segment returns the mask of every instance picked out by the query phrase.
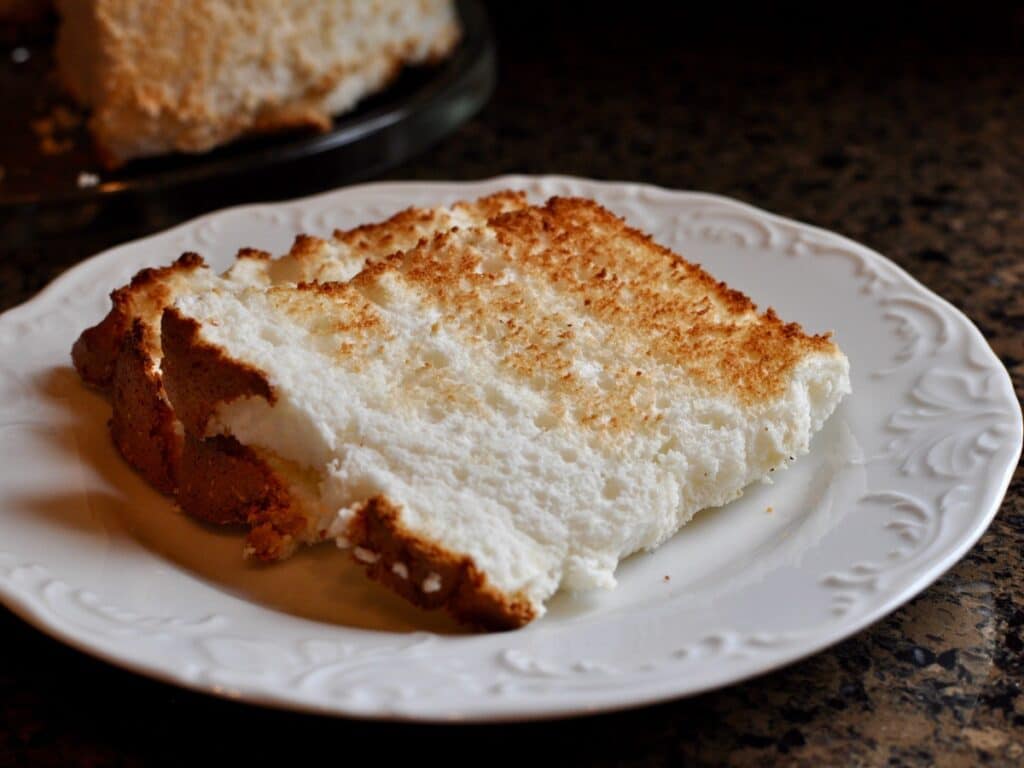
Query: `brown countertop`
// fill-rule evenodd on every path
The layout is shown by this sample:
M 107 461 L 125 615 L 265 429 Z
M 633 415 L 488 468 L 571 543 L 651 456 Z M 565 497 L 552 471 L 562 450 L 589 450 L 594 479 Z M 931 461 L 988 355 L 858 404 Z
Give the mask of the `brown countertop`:
M 1024 392 L 1024 17 L 1012 9 L 922 26 L 906 15 L 880 31 L 863 20 L 838 42 L 809 21 L 791 24 L 764 11 L 750 25 L 736 25 L 724 12 L 693 19 L 685 13 L 626 23 L 602 16 L 581 20 L 529 10 L 526 22 L 505 9 L 498 19 L 502 55 L 499 87 L 490 105 L 454 136 L 385 178 L 476 178 L 505 172 L 564 173 L 716 192 L 841 233 L 886 254 L 976 322 Z M 620 765 L 793 763 L 799 765 L 1021 765 L 1024 759 L 1024 477 L 1019 470 L 990 530 L 961 562 L 910 604 L 844 643 L 779 672 L 695 698 L 629 712 L 564 722 L 463 728 L 370 724 L 282 713 L 207 698 L 129 674 L 70 650 L 0 610 L 0 765 L 180 765 L 201 755 L 222 754 L 234 762 L 298 761 L 304 755 L 347 760 L 354 745 L 365 745 L 376 755 L 432 755 L 448 762 L 531 761 L 544 754 L 577 764 Z M 119 239 L 112 232 L 94 231 L 74 239 L 0 251 L 0 309 L 26 300 L 67 266 Z

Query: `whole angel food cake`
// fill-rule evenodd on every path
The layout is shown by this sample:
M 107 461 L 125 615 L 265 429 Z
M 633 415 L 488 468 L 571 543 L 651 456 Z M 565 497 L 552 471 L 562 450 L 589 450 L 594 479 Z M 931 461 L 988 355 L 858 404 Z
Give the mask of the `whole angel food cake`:
M 186 263 L 172 271 L 185 287 L 169 289 L 143 311 L 121 310 L 131 328 L 119 341 L 102 324 L 82 335 L 81 348 L 113 350 L 115 372 L 138 354 L 136 337 L 148 334 L 145 382 L 156 382 L 179 449 L 172 489 L 187 510 L 204 518 L 248 525 L 247 553 L 266 559 L 283 558 L 301 543 L 332 539 L 365 567 L 367 574 L 426 608 L 444 607 L 465 622 L 487 629 L 515 628 L 539 617 L 555 591 L 614 587 L 616 565 L 633 552 L 655 549 L 702 509 L 723 505 L 809 450 L 811 439 L 850 388 L 847 359 L 828 335 L 810 335 L 746 298 L 588 199 L 555 198 L 534 206 L 514 192 L 448 208 L 403 213 L 394 220 L 320 241 L 303 239 L 280 261 L 248 253 L 222 278 Z M 82 354 L 75 357 L 84 377 L 103 354 Z
M 453 51 L 461 32 L 453 0 L 334 0 L 325 3 L 308 0 L 56 0 L 61 22 L 56 51 L 59 79 L 78 102 L 92 110 L 89 126 L 105 164 L 114 168 L 130 159 L 172 152 L 202 152 L 243 135 L 303 127 L 327 130 L 333 117 L 387 84 L 406 65 L 439 60 Z

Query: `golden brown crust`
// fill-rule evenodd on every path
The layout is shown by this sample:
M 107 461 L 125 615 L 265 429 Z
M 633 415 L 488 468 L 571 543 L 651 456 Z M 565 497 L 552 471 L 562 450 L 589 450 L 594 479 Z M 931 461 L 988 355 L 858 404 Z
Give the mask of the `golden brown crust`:
M 270 261 L 272 258 L 272 254 L 264 250 L 248 247 L 244 247 L 239 249 L 236 255 L 236 259 L 240 261 L 243 260 Z
M 397 250 L 396 244 L 416 237 L 420 231 L 436 222 L 440 214 L 436 210 L 411 207 L 397 213 L 386 221 L 361 225 L 349 230 L 335 230 L 333 238 L 351 247 L 374 250 L 382 254 L 388 254 Z
M 248 529 L 246 540 L 246 555 L 264 561 L 276 561 L 289 557 L 309 530 L 309 516 L 281 478 L 281 473 L 256 452 L 229 436 L 217 435 L 202 440 L 186 431 L 182 445 L 177 501 L 182 510 L 196 519 L 219 525 L 237 525 Z
M 438 210 L 411 207 L 399 212 L 385 221 L 366 224 L 347 230 L 335 230 L 332 237 L 349 246 L 372 250 L 382 257 L 414 246 L 420 238 L 420 234 L 432 225 L 436 225 L 440 214 Z M 504 213 L 527 207 L 529 203 L 524 192 L 505 189 L 470 202 L 459 202 L 452 205 L 453 210 L 470 212 L 476 219 L 484 221 Z
M 291 554 L 306 523 L 291 499 L 287 488 L 274 471 L 251 450 L 227 435 L 200 439 L 186 432 L 182 450 L 180 478 L 177 491 L 177 500 L 183 511 L 199 520 L 221 525 L 242 525 L 251 529 L 247 541 L 247 550 L 251 556 L 268 561 L 283 559 Z
M 308 516 L 298 501 L 290 496 L 287 485 L 264 459 L 229 436 L 215 436 L 203 439 L 208 419 L 219 404 L 243 397 L 256 396 L 275 402 L 273 390 L 260 372 L 225 355 L 221 349 L 201 340 L 198 323 L 168 307 L 162 321 L 163 365 L 163 384 L 175 413 L 186 429 L 178 482 L 178 502 L 185 512 L 199 519 L 218 524 L 242 524 L 251 528 L 246 549 L 252 556 L 265 560 L 276 560 L 289 556 L 309 524 Z
M 326 241 L 321 238 L 302 233 L 296 235 L 288 254 L 290 258 L 300 261 L 306 259 L 317 259 L 321 257 L 322 252 L 322 248 L 326 245 Z
M 136 319 L 116 361 L 112 384 L 112 412 L 110 427 L 112 439 L 122 456 L 145 477 L 148 482 L 165 494 L 171 494 L 175 491 L 181 447 L 181 436 L 174 413 L 164 394 L 160 376 L 153 366 L 152 357 L 146 347 L 146 330 L 141 320 Z
M 459 202 L 452 207 L 456 210 L 465 210 L 471 207 L 484 219 L 489 220 L 500 215 L 524 209 L 529 207 L 529 202 L 525 193 L 519 190 L 502 190 L 480 198 L 472 203 Z
M 131 319 L 125 313 L 116 298 L 118 291 L 110 295 L 115 304 L 100 323 L 84 330 L 74 344 L 71 353 L 73 365 L 81 378 L 89 384 L 105 389 L 110 385 L 121 346 L 129 331 Z
M 465 339 L 491 339 L 509 370 L 549 392 L 557 419 L 567 415 L 588 428 L 613 431 L 633 430 L 652 417 L 648 403 L 658 400 L 657 384 L 642 371 L 647 360 L 663 369 L 681 369 L 707 393 L 751 404 L 774 398 L 788 383 L 790 370 L 811 353 L 839 354 L 828 335 L 810 336 L 795 323 L 785 324 L 770 310 L 759 316 L 752 301 L 625 223 L 592 200 L 553 197 L 547 204 L 501 214 L 490 221 L 487 229 L 500 245 L 500 259 L 520 274 L 511 282 L 486 267 L 480 247 L 489 248 L 475 232 L 446 231 L 400 255 L 368 267 L 352 281 L 357 288 L 368 291 L 389 272 L 418 289 Z M 577 374 L 573 340 L 580 322 L 602 329 L 602 349 L 618 351 L 604 365 L 601 382 L 584 380 Z M 563 310 L 552 309 L 531 285 L 556 292 Z
M 179 420 L 184 424 L 186 430 L 200 436 L 205 435 L 207 423 L 218 405 L 248 396 L 259 396 L 273 404 L 276 397 L 269 382 L 261 371 L 227 357 L 222 349 L 202 340 L 200 323 L 183 315 L 169 306 L 163 313 L 161 337 L 164 356 L 162 370 L 164 388 Z
M 206 266 L 201 256 L 188 251 L 167 267 L 147 268 L 138 272 L 129 283 L 111 293 L 112 306 L 106 317 L 98 324 L 83 331 L 72 347 L 72 361 L 81 378 L 88 383 L 104 389 L 110 386 L 114 374 L 117 358 L 136 318 L 149 316 L 158 317 L 170 298 L 168 281 L 178 275 L 183 275 Z
M 246 522 L 250 498 L 261 498 L 268 493 L 267 473 L 252 465 L 248 460 L 249 452 L 240 452 L 241 447 L 232 437 L 217 436 L 203 440 L 186 431 L 184 435 L 177 492 L 177 500 L 182 510 L 195 518 L 216 524 L 242 524 Z M 232 478 L 229 485 L 223 478 Z
M 786 384 L 788 371 L 811 352 L 838 352 L 829 335 L 807 336 L 797 323 L 783 323 L 770 308 L 758 317 L 753 301 L 635 229 L 590 199 L 554 197 L 543 207 L 527 208 L 500 216 L 490 223 L 500 240 L 516 253 L 520 263 L 578 297 L 581 311 L 590 313 L 609 327 L 627 329 L 645 342 L 647 355 L 681 368 L 705 386 L 750 404 L 777 395 Z M 530 356 L 529 365 L 534 368 L 540 363 L 536 354 Z
M 128 284 L 111 293 L 112 308 L 100 323 L 84 331 L 72 347 L 72 360 L 82 379 L 88 383 L 109 391 L 112 399 L 112 414 L 109 426 L 114 444 L 125 459 L 156 488 L 166 494 L 174 493 L 181 447 L 181 438 L 173 411 L 165 396 L 160 375 L 154 364 L 154 352 L 159 349 L 159 340 L 155 335 L 151 319 L 158 316 L 171 297 L 172 281 L 206 265 L 196 253 L 185 253 L 169 267 L 143 269 Z
M 351 544 L 369 551 L 376 559 L 370 564 L 356 557 L 356 561 L 364 565 L 367 575 L 384 584 L 415 604 L 426 609 L 444 608 L 461 622 L 486 630 L 507 630 L 523 626 L 535 617 L 535 611 L 527 600 L 505 596 L 494 588 L 469 557 L 453 553 L 415 534 L 402 524 L 399 508 L 383 497 L 374 497 L 362 507 L 349 527 L 348 537 Z M 424 585 L 430 578 L 437 588 L 430 592 L 425 591 Z

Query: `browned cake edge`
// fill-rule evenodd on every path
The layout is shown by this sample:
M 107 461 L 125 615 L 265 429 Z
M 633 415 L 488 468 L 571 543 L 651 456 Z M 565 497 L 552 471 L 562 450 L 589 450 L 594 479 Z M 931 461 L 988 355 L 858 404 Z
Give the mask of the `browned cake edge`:
M 112 440 L 121 454 L 150 484 L 163 493 L 170 495 L 175 492 L 182 440 L 175 415 L 164 394 L 160 375 L 154 368 L 151 356 L 146 352 L 145 329 L 142 322 L 136 318 L 116 360 L 111 393 L 112 411 L 109 426 Z
M 163 361 L 162 372 L 164 389 L 186 433 L 182 454 L 177 500 L 183 511 L 197 518 L 217 523 L 240 523 L 250 527 L 249 551 L 260 559 L 273 560 L 288 556 L 295 546 L 293 535 L 305 527 L 305 517 L 289 497 L 286 484 L 280 482 L 273 471 L 249 449 L 230 438 L 203 439 L 207 423 L 216 404 L 247 396 L 261 396 L 274 403 L 274 393 L 262 372 L 227 359 L 221 350 L 200 340 L 198 323 L 169 308 L 164 311 L 162 326 Z
M 108 389 L 112 384 L 118 356 L 126 339 L 130 335 L 133 318 L 132 305 L 135 299 L 144 294 L 150 294 L 153 300 L 166 303 L 169 293 L 165 282 L 177 273 L 184 274 L 206 266 L 201 256 L 192 252 L 185 252 L 171 266 L 143 269 L 136 274 L 128 284 L 113 291 L 110 296 L 112 307 L 101 322 L 83 331 L 72 347 L 72 362 L 83 381 L 102 389 Z
M 492 586 L 470 557 L 452 552 L 408 530 L 401 522 L 399 508 L 382 495 L 371 499 L 360 509 L 346 534 L 353 548 L 360 547 L 373 554 L 373 562 L 355 558 L 363 565 L 368 576 L 390 588 L 409 601 L 425 609 L 443 608 L 461 622 L 490 631 L 513 629 L 524 625 L 535 618 L 535 611 L 528 601 L 502 593 Z M 437 589 L 429 593 L 422 587 L 428 579 L 433 579 Z
M 162 309 L 170 299 L 168 280 L 178 274 L 185 274 L 206 266 L 201 257 L 194 253 L 185 253 L 168 267 L 143 269 L 128 284 L 111 293 L 112 308 L 101 322 L 83 331 L 72 347 L 72 361 L 82 380 L 107 392 L 111 396 L 112 413 L 109 425 L 113 442 L 120 453 L 148 482 L 161 492 L 169 495 L 174 493 L 181 449 L 181 438 L 173 411 L 164 395 L 160 375 L 153 365 L 150 349 L 154 341 L 142 322 L 132 314 L 135 301 L 150 301 Z
M 300 505 L 290 496 L 287 482 L 256 454 L 230 437 L 201 439 L 216 405 L 245 397 L 261 397 L 272 403 L 277 399 L 263 372 L 230 357 L 219 347 L 201 340 L 200 324 L 169 307 L 164 312 L 162 327 L 164 388 L 187 432 L 178 500 L 185 512 L 207 519 L 248 524 L 248 550 L 259 559 L 272 560 L 288 555 L 295 544 L 295 534 L 306 527 L 306 518 Z M 524 625 L 534 617 L 534 610 L 527 601 L 505 595 L 493 587 L 471 558 L 452 552 L 407 530 L 401 523 L 398 508 L 382 496 L 365 503 L 346 533 L 354 556 L 357 547 L 374 553 L 373 563 L 354 557 L 370 576 L 417 605 L 427 609 L 445 608 L 459 621 L 490 630 L 508 629 Z M 427 593 L 421 586 L 427 578 L 435 577 L 439 589 Z

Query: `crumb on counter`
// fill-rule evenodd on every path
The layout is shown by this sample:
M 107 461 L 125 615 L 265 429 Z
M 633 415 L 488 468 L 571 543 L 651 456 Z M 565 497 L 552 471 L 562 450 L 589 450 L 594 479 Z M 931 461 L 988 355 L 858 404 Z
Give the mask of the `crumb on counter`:
M 768 506 L 765 510 L 767 514 L 772 514 L 774 511 L 774 507 L 772 506 Z
M 10 54 L 11 61 L 16 64 L 21 64 L 26 62 L 31 56 L 29 49 L 23 46 L 19 46 L 12 49 Z
M 78 174 L 77 185 L 80 188 L 89 188 L 98 185 L 100 180 L 98 175 L 86 172 L 82 172 Z
M 669 582 L 670 580 L 670 576 L 668 575 L 664 575 L 663 577 L 663 581 L 665 582 Z

